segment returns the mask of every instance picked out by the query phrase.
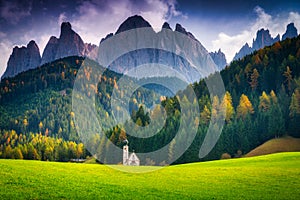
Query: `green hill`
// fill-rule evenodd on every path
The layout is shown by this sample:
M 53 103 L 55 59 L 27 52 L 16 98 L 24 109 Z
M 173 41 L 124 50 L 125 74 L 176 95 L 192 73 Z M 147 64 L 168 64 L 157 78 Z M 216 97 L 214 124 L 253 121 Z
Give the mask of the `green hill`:
M 149 173 L 143 173 L 139 174 L 122 172 L 114 170 L 106 166 L 95 164 L 87 164 L 65 163 L 32 161 L 18 160 L 0 160 L 0 173 L 1 199 L 300 199 L 300 193 L 299 189 L 300 181 L 300 153 L 281 153 L 270 155 L 257 157 L 215 161 L 171 166 Z
M 289 137 L 285 137 L 283 138 L 278 138 L 272 139 L 259 146 L 248 153 L 244 156 L 249 157 L 263 155 L 264 155 L 281 152 L 299 152 L 300 150 L 300 139 L 298 138 Z

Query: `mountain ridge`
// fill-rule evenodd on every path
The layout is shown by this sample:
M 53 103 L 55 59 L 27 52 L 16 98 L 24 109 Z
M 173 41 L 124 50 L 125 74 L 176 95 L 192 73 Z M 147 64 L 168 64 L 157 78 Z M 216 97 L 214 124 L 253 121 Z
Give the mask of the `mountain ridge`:
M 2 79 L 6 77 L 11 77 L 23 71 L 34 68 L 53 61 L 58 59 L 70 56 L 85 56 L 90 58 L 96 60 L 98 53 L 98 45 L 84 43 L 79 34 L 76 33 L 69 22 L 63 22 L 61 25 L 61 31 L 59 37 L 51 36 L 48 41 L 40 59 L 36 59 L 40 62 L 35 62 L 34 66 L 26 67 L 29 64 L 24 64 L 22 60 L 18 59 L 19 56 L 16 56 L 14 52 L 12 52 L 11 59 L 15 62 L 12 62 L 8 65 L 4 74 L 1 78 Z M 145 27 L 152 29 L 151 25 L 141 16 L 137 15 L 133 15 L 135 16 L 128 17 L 118 28 L 115 33 L 109 33 L 106 37 L 101 39 L 100 43 L 113 36 L 122 32 L 136 28 L 140 28 Z M 202 45 L 194 36 L 193 34 L 187 31 L 184 27 L 177 23 L 174 30 L 181 33 L 186 35 L 197 42 L 201 47 L 201 48 L 194 49 L 195 53 L 201 49 L 201 51 L 208 51 Z M 162 30 L 167 29 L 173 31 L 169 24 L 166 21 L 162 26 Z M 201 55 L 207 55 L 209 52 L 197 52 Z M 197 81 L 199 77 L 194 77 L 196 78 L 192 78 L 191 82 Z M 148 54 L 148 61 L 153 59 Z M 153 60 L 159 60 L 159 56 Z M 221 68 L 219 65 L 218 67 L 220 70 Z M 182 63 L 180 65 L 184 67 Z M 116 72 L 121 73 L 117 70 Z M 204 58 L 209 60 L 209 58 Z M 170 57 L 167 59 L 171 59 Z M 215 61 L 211 59 L 213 62 Z
M 61 25 L 61 30 L 59 38 L 55 36 L 51 36 L 48 41 L 44 50 L 41 57 L 38 45 L 32 40 L 28 43 L 27 47 L 22 46 L 22 47 L 15 46 L 11 55 L 10 55 L 6 69 L 1 79 L 8 77 L 12 77 L 22 72 L 27 70 L 36 68 L 47 63 L 54 61 L 58 59 L 70 56 L 86 56 L 93 59 L 97 58 L 98 49 L 97 45 L 90 44 L 84 43 L 80 36 L 73 30 L 71 24 L 68 22 L 63 22 Z
M 184 76 L 187 82 L 191 83 L 199 80 L 203 74 L 200 74 L 198 67 L 202 67 L 206 66 L 207 71 L 212 69 L 217 70 L 217 67 L 206 48 L 189 32 L 181 25 L 176 23 L 174 31 L 166 21 L 159 32 L 155 32 L 149 23 L 141 16 L 136 15 L 126 19 L 119 27 L 115 33 L 108 34 L 102 42 L 114 35 L 116 36 L 125 31 L 135 28 L 149 28 L 143 32 L 143 29 L 136 33 L 134 32 L 139 30 L 132 31 L 132 34 L 139 34 L 139 36 L 134 40 L 131 35 L 123 34 L 121 40 L 115 44 L 113 42 L 109 41 L 112 44 L 104 46 L 107 48 L 115 48 L 119 49 L 123 48 L 125 52 L 128 46 L 132 46 L 133 43 L 137 45 L 139 43 L 144 44 L 144 37 L 150 37 L 148 39 L 153 41 L 153 48 L 138 49 L 126 53 L 115 60 L 108 66 L 109 69 L 118 73 L 127 74 L 134 68 L 136 68 L 146 64 L 161 64 L 169 67 L 169 69 Z M 151 76 L 171 75 L 160 69 L 151 72 Z M 198 55 L 198 59 L 194 59 L 195 63 L 189 62 L 183 57 L 187 55 Z M 177 49 L 173 49 L 176 53 L 164 50 L 159 47 L 173 46 Z M 186 48 L 184 42 L 189 43 L 189 48 Z M 140 72 L 137 76 L 144 76 Z M 192 40 L 188 40 L 185 36 L 186 36 Z M 175 34 L 175 32 L 182 33 L 180 34 Z M 181 39 L 186 41 L 178 41 Z M 114 52 L 114 49 L 109 50 Z M 157 43 L 158 47 L 156 48 Z
M 26 48 L 25 46 L 20 47 L 16 46 L 13 49 L 13 51 L 9 58 L 7 65 L 7 68 L 2 77 L 3 78 L 17 75 L 18 73 L 29 70 L 29 69 L 33 69 L 39 66 L 39 64 L 41 61 L 41 57 L 38 46 L 37 46 L 36 42 L 32 40 L 27 44 Z
M 220 48 L 218 51 L 212 52 L 209 53 L 211 57 L 217 66 L 219 71 L 223 69 L 224 69 L 227 64 L 226 56 L 225 55 L 221 50 Z
M 289 23 L 286 28 L 286 32 L 285 32 L 280 40 L 280 36 L 278 33 L 276 37 L 272 38 L 268 29 L 264 30 L 266 29 L 263 28 L 257 31 L 255 40 L 254 38 L 253 40 L 251 48 L 248 43 L 245 43 L 242 47 L 235 55 L 233 59 L 233 60 L 237 60 L 249 54 L 266 46 L 270 46 L 278 41 L 282 41 L 288 38 L 290 38 L 290 39 L 298 36 L 298 33 L 296 28 L 294 25 L 294 23 Z

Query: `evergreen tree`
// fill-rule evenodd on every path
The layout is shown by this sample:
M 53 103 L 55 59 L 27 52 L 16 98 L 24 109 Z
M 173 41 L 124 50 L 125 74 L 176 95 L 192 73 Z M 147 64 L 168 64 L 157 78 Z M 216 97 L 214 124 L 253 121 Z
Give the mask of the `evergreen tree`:
M 252 75 L 251 73 L 250 79 L 251 79 L 249 83 L 252 90 L 253 91 L 255 91 L 258 86 L 259 82 L 258 81 L 259 76 L 260 76 L 257 70 L 258 69 L 254 69 Z

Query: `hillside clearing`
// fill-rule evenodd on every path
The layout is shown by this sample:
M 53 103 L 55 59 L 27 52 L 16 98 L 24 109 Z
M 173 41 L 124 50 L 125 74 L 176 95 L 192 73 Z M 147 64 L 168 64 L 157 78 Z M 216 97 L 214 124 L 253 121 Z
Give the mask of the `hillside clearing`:
M 247 154 L 246 153 L 245 157 L 250 157 L 254 156 L 265 155 L 274 153 L 285 152 L 299 152 L 300 150 L 300 138 L 286 137 L 282 138 L 278 138 L 272 139 L 259 146 L 251 151 Z

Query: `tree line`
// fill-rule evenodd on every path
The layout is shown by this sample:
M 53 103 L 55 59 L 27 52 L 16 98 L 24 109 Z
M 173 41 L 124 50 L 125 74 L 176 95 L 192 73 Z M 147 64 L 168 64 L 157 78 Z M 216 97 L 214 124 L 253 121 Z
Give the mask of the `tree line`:
M 238 157 L 248 152 L 254 148 L 272 138 L 287 135 L 300 138 L 300 81 L 299 77 L 300 69 L 300 37 L 275 43 L 274 45 L 259 50 L 239 60 L 233 62 L 220 72 L 224 82 L 226 91 L 225 96 L 217 96 L 210 98 L 205 78 L 191 85 L 198 98 L 192 100 L 186 90 L 179 92 L 181 99 L 175 97 L 166 97 L 146 88 L 140 88 L 131 98 L 130 105 L 131 117 L 137 126 L 146 126 L 151 123 L 155 123 L 149 118 L 155 119 L 162 110 L 166 110 L 167 114 L 166 122 L 161 130 L 152 130 L 158 133 L 150 138 L 143 139 L 131 136 L 127 132 L 125 124 L 119 124 L 106 131 L 106 137 L 121 149 L 123 139 L 127 139 L 131 142 L 130 149 L 139 152 L 147 152 L 156 150 L 171 142 L 168 154 L 170 160 L 175 153 L 176 147 L 181 142 L 173 140 L 179 127 L 182 116 L 191 124 L 185 124 L 186 127 L 194 125 L 198 126 L 196 136 L 192 144 L 188 149 L 175 163 L 182 163 L 206 160 L 218 159 L 225 153 L 233 157 Z M 90 88 L 96 92 L 96 102 L 99 119 L 107 119 L 113 114 L 110 105 L 113 89 L 118 97 L 122 97 L 125 91 L 119 90 L 118 81 L 121 75 L 108 70 L 102 75 L 96 78 L 91 66 L 98 66 L 95 62 L 79 57 L 68 57 L 27 72 L 22 73 L 13 78 L 3 79 L 0 84 L 0 108 L 1 116 L 0 123 L 2 131 L 7 130 L 15 130 L 18 136 L 23 135 L 29 137 L 31 133 L 38 133 L 39 137 L 56 138 L 62 142 L 73 141 L 79 144 L 80 140 L 77 134 L 71 107 L 72 88 L 75 78 L 94 78 L 100 81 L 97 85 L 85 84 L 81 86 L 88 92 Z M 209 155 L 202 159 L 198 157 L 199 149 L 204 139 L 210 122 L 222 109 L 226 109 L 225 124 L 219 140 Z M 103 139 L 96 136 L 91 139 L 89 145 L 100 155 L 104 155 L 111 147 L 104 143 Z M 185 103 L 187 98 L 193 106 L 198 105 L 200 109 L 199 116 L 192 120 L 193 112 L 182 114 L 180 103 Z M 151 110 L 140 105 L 157 100 L 158 95 L 161 95 L 158 106 Z M 87 67 L 83 77 L 77 77 L 77 71 L 82 65 Z M 190 129 L 185 128 L 183 135 L 189 136 Z M 148 159 L 141 162 L 154 163 Z M 3 148 L 6 143 L 3 139 L 1 143 Z M 133 81 L 128 77 L 129 84 Z M 41 152 L 40 159 L 44 158 Z M 23 158 L 27 156 L 25 151 Z M 208 79 L 215 75 L 212 74 Z

